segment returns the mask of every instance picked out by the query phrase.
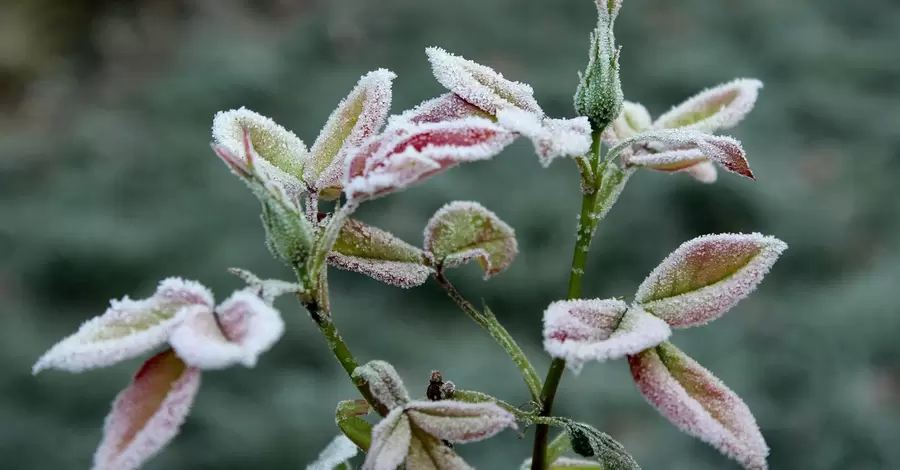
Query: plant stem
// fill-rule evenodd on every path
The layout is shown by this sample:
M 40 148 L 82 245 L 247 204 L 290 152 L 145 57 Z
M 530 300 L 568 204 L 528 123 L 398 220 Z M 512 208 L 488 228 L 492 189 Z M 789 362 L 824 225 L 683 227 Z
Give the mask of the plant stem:
M 582 283 L 588 254 L 595 229 L 600 218 L 594 216 L 594 211 L 597 204 L 597 199 L 601 192 L 599 186 L 603 176 L 603 168 L 600 168 L 600 138 L 602 129 L 592 132 L 592 149 L 589 162 L 589 166 L 593 171 L 597 183 L 591 192 L 583 195 L 581 209 L 568 286 L 567 299 L 576 299 L 581 297 Z M 566 364 L 565 359 L 555 358 L 552 362 L 544 382 L 540 397 L 540 416 L 551 416 L 553 404 L 560 381 L 565 370 Z M 532 470 L 542 470 L 546 469 L 547 449 L 549 434 L 549 426 L 539 423 L 536 428 L 532 459 Z
M 444 289 L 450 298 L 473 320 L 490 334 L 504 349 L 519 369 L 534 401 L 538 403 L 542 387 L 539 375 L 524 353 L 509 333 L 499 322 L 490 310 L 485 307 L 485 312 L 481 312 L 468 302 L 448 279 L 444 275 L 442 270 L 438 269 L 435 278 Z
M 518 421 L 528 424 L 540 423 L 549 426 L 556 426 L 560 427 L 565 425 L 565 422 L 557 418 L 540 416 L 534 413 L 523 411 L 512 405 L 504 401 L 484 393 L 476 391 L 462 390 L 456 390 L 452 396 L 452 399 L 470 403 L 493 403 L 514 415 Z

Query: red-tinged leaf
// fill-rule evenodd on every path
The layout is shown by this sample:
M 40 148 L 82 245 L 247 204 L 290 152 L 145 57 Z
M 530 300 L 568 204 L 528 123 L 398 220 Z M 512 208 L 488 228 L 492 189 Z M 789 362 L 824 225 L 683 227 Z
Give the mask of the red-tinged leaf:
M 635 296 L 635 302 L 674 327 L 686 327 L 704 324 L 722 315 L 754 290 L 771 268 L 780 255 L 788 246 L 777 238 L 754 234 L 723 234 L 702 236 L 684 243 L 667 257 L 642 283 Z
M 136 375 L 131 385 L 118 395 L 105 422 L 103 439 L 95 455 L 93 470 L 135 470 L 165 447 L 177 434 L 192 405 L 200 384 L 200 371 L 186 366 L 172 350 L 168 350 L 147 361 Z
M 335 187 L 339 193 L 346 154 L 360 145 L 368 138 L 378 133 L 389 112 L 392 98 L 391 84 L 396 75 L 386 69 L 379 69 L 363 76 L 353 90 L 338 106 L 329 118 L 312 147 L 304 171 L 304 178 L 314 188 L 320 191 Z
M 542 117 L 544 113 L 533 96 L 533 90 L 529 85 L 505 79 L 501 74 L 488 67 L 449 53 L 441 48 L 430 47 L 425 50 L 435 75 L 439 83 L 465 100 L 491 115 L 496 115 L 499 110 L 512 107 L 522 109 Z
M 267 117 L 243 107 L 242 108 L 218 112 L 214 117 L 212 131 L 214 142 L 220 147 L 229 151 L 233 155 L 243 156 L 247 155 L 245 144 L 251 140 L 254 148 L 263 161 L 257 164 L 264 164 L 294 178 L 300 178 L 306 160 L 308 151 L 304 143 L 292 132 L 287 130 Z
M 760 470 L 767 467 L 766 460 L 768 448 L 748 407 L 740 398 L 709 371 L 669 343 L 663 344 L 628 358 L 632 374 L 641 392 L 649 403 L 681 430 L 711 445 L 727 456 L 735 460 L 748 469 Z
M 405 407 L 408 418 L 415 426 L 433 436 L 450 442 L 459 443 L 473 442 L 489 438 L 507 428 L 516 429 L 516 421 L 515 416 L 493 403 L 468 403 L 451 400 L 439 401 L 416 401 L 408 403 Z
M 33 367 L 33 374 L 49 368 L 75 372 L 108 366 L 143 355 L 158 348 L 165 343 L 171 333 L 181 322 L 185 314 L 184 309 L 191 308 L 211 309 L 214 301 L 208 289 L 196 282 L 183 280 L 179 278 L 168 278 L 160 283 L 154 296 L 141 300 L 133 300 L 126 297 L 120 300 L 113 300 L 104 314 L 84 322 L 77 332 L 59 342 L 43 355 Z
M 420 285 L 425 282 L 433 271 L 425 263 L 425 252 L 407 243 L 388 232 L 350 218 L 345 222 L 328 258 L 329 263 L 339 268 L 361 273 L 388 284 L 406 288 Z
M 492 116 L 466 101 L 454 93 L 450 92 L 424 102 L 398 116 L 391 116 L 389 126 L 395 126 L 403 122 L 415 124 L 442 122 L 471 117 L 489 118 Z
M 484 270 L 486 279 L 504 270 L 511 264 L 518 252 L 518 246 L 515 237 L 515 231 L 492 212 L 475 202 L 455 201 L 444 206 L 433 215 L 425 229 L 424 246 L 432 255 L 438 265 L 448 268 L 458 266 L 475 258 Z
M 563 358 L 571 369 L 578 372 L 584 363 L 591 360 L 602 361 L 619 358 L 636 353 L 660 343 L 670 336 L 671 330 L 665 322 L 651 315 L 636 305 L 630 307 L 623 301 L 612 299 L 601 300 L 597 299 L 584 300 L 583 299 L 552 302 L 544 314 L 544 348 L 553 358 Z
M 733 127 L 741 121 L 753 108 L 757 99 L 759 91 L 763 85 L 758 79 L 737 79 L 710 89 L 704 90 L 660 116 L 653 125 L 656 129 L 671 128 L 689 129 L 709 133 Z
M 363 470 L 394 470 L 403 463 L 409 453 L 412 436 L 410 423 L 402 408 L 395 408 L 372 429 L 372 443 L 363 466 Z
M 712 161 L 720 165 L 728 171 L 753 179 L 753 174 L 745 157 L 745 153 L 738 141 L 726 136 L 714 136 L 693 130 L 671 129 L 664 130 L 654 130 L 641 133 L 622 142 L 615 147 L 616 151 L 620 151 L 625 165 L 631 165 L 631 159 L 633 155 L 629 152 L 636 146 L 643 145 L 655 152 L 662 152 L 676 150 L 696 150 Z
M 582 117 L 571 119 L 560 119 L 542 118 L 532 113 L 516 108 L 501 109 L 497 114 L 498 124 L 510 130 L 529 138 L 532 142 L 543 166 L 548 166 L 553 159 L 560 157 L 572 157 L 584 155 L 590 150 L 591 142 L 591 128 L 590 123 L 586 117 Z
M 447 122 L 419 124 L 399 124 L 386 130 L 383 134 L 365 143 L 353 154 L 348 157 L 345 190 L 349 200 L 357 201 L 372 198 L 403 189 L 438 173 L 464 162 L 488 159 L 499 153 L 515 139 L 514 134 L 488 120 L 479 118 L 466 118 Z

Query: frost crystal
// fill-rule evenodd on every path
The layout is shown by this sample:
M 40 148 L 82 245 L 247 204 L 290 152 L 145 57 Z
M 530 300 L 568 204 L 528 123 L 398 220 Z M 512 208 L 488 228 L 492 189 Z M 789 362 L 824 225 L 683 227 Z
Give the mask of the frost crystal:
M 450 92 L 422 103 L 398 116 L 392 116 L 389 120 L 388 127 L 400 125 L 405 122 L 415 124 L 432 123 L 448 121 L 470 117 L 481 117 L 485 118 L 491 116 L 474 105 L 464 100 L 454 93 Z
M 395 126 L 387 128 L 384 133 L 369 140 L 347 158 L 347 170 L 344 190 L 349 200 L 357 201 L 400 190 L 419 182 L 441 171 L 465 162 L 488 159 L 499 153 L 515 139 L 514 134 L 486 119 L 473 117 L 446 122 L 415 124 L 397 122 Z
M 567 156 L 571 157 L 584 155 L 590 150 L 591 142 L 591 124 L 585 116 L 572 119 L 560 119 L 542 118 L 532 113 L 516 108 L 508 108 L 497 111 L 498 124 L 531 139 L 542 164 L 547 167 L 554 158 Z
M 403 463 L 410 451 L 410 446 L 412 438 L 412 434 L 409 421 L 402 408 L 395 408 L 372 429 L 372 443 L 367 455 L 363 468 L 365 470 L 394 470 Z
M 200 385 L 200 370 L 188 367 L 169 349 L 147 361 L 135 376 L 133 382 L 116 397 L 104 426 L 103 438 L 95 454 L 93 470 L 135 470 L 156 454 L 177 434 L 191 407 Z
M 375 398 L 386 407 L 390 409 L 401 407 L 411 400 L 408 393 L 399 375 L 392 365 L 384 361 L 377 360 L 373 360 L 363 366 L 359 367 L 353 372 L 353 376 L 361 378 L 368 382 L 370 390 Z
M 191 366 L 203 369 L 222 369 L 239 363 L 247 367 L 254 367 L 260 354 L 270 349 L 283 333 L 284 324 L 279 312 L 249 291 L 237 291 L 228 299 L 216 308 L 215 314 L 207 309 L 196 309 L 172 333 L 169 342 L 181 358 Z
M 474 470 L 465 461 L 450 448 L 437 439 L 427 434 L 417 433 L 410 443 L 409 455 L 406 461 L 406 468 L 420 470 Z
M 418 401 L 407 404 L 405 408 L 410 421 L 420 429 L 440 439 L 455 443 L 464 443 L 478 441 L 489 438 L 507 428 L 516 429 L 515 417 L 507 411 L 492 403 L 465 403 L 451 400 L 433 401 Z
M 425 282 L 433 270 L 424 264 L 424 252 L 398 238 L 389 232 L 362 223 L 351 218 L 343 224 L 339 237 L 327 259 L 329 263 L 339 268 L 362 273 L 382 282 L 401 287 L 407 288 L 420 285 Z
M 458 266 L 472 259 L 476 259 L 484 270 L 486 279 L 504 270 L 511 264 L 518 252 L 518 247 L 514 230 L 492 212 L 475 202 L 456 201 L 448 204 L 437 211 L 428 222 L 424 234 L 424 247 L 433 255 L 437 262 L 445 267 L 453 267 Z
M 319 455 L 316 461 L 307 466 L 306 470 L 334 470 L 334 468 L 348 461 L 358 453 L 358 447 L 349 439 L 343 435 L 338 435 L 325 447 Z
M 744 152 L 739 142 L 733 138 L 722 136 L 714 136 L 697 131 L 673 129 L 647 131 L 634 136 L 622 142 L 615 147 L 616 151 L 629 149 L 629 145 L 634 146 L 644 145 L 645 149 L 654 152 L 697 150 L 698 154 L 676 153 L 667 160 L 678 159 L 691 162 L 688 166 L 698 163 L 699 154 L 720 165 L 728 171 L 753 179 L 753 174 L 746 160 Z M 626 165 L 639 165 L 642 161 L 626 152 L 623 156 Z M 665 155 L 663 161 L 659 163 L 660 169 L 667 170 Z M 653 163 L 653 155 L 643 157 Z M 684 169 L 674 165 L 674 169 Z
M 711 445 L 727 456 L 735 460 L 748 469 L 758 470 L 765 469 L 768 448 L 749 409 L 743 401 L 710 372 L 672 345 L 664 343 L 657 347 L 628 358 L 632 374 L 641 392 L 649 403 L 681 430 Z
M 350 150 L 362 144 L 364 140 L 378 133 L 388 114 L 392 99 L 391 84 L 396 75 L 386 69 L 379 69 L 363 76 L 353 90 L 338 106 L 329 118 L 311 149 L 309 160 L 304 169 L 304 178 L 314 188 L 319 191 L 340 186 L 346 155 Z
M 533 95 L 533 90 L 529 85 L 505 79 L 501 74 L 488 67 L 452 54 L 438 47 L 428 47 L 426 52 L 435 76 L 439 83 L 463 99 L 491 115 L 496 115 L 500 109 L 512 107 L 521 109 L 540 116 L 544 114 Z
M 660 343 L 669 337 L 672 332 L 666 323 L 636 306 L 628 307 L 625 302 L 613 299 L 602 300 L 598 299 L 584 300 L 579 299 L 553 302 L 544 312 L 544 348 L 552 357 L 565 359 L 569 367 L 576 372 L 589 360 L 605 361 L 636 353 Z
M 700 182 L 709 184 L 717 182 L 717 172 L 713 163 L 708 161 L 704 161 L 686 169 L 685 171 Z
M 676 128 L 711 133 L 721 129 L 727 129 L 735 126 L 752 110 L 758 97 L 759 90 L 764 86 L 760 80 L 742 78 L 704 90 L 663 114 L 654 122 L 653 127 L 658 129 L 669 128 Z
M 186 310 L 192 307 L 213 308 L 212 294 L 198 283 L 177 278 L 170 278 L 161 282 L 153 296 L 143 300 L 132 300 L 126 297 L 119 301 L 113 300 L 104 314 L 87 321 L 75 333 L 56 344 L 37 361 L 33 368 L 33 374 L 49 368 L 75 372 L 108 366 L 148 353 L 165 343 L 173 329 L 182 321 Z
M 780 255 L 788 247 L 785 243 L 773 237 L 754 234 L 722 234 L 702 236 L 684 243 L 668 256 L 641 284 L 635 296 L 635 302 L 674 327 L 686 327 L 704 324 L 722 315 L 754 290 L 771 268 Z

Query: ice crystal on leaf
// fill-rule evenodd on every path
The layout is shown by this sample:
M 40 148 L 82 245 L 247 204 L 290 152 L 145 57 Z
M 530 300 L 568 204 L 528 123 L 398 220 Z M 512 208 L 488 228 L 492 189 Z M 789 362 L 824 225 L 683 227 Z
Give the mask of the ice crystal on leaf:
M 635 302 L 674 327 L 686 327 L 704 324 L 722 315 L 754 290 L 771 268 L 780 255 L 788 246 L 777 238 L 754 234 L 722 234 L 702 236 L 684 243 L 673 252 L 657 267 L 652 271 L 640 286 L 635 296 Z
M 710 372 L 668 342 L 628 358 L 632 374 L 646 400 L 664 416 L 683 431 L 711 445 L 727 456 L 735 460 L 748 469 L 758 470 L 765 469 L 768 448 L 749 409 L 743 401 Z
M 623 158 L 625 166 L 644 166 L 663 171 L 681 171 L 708 159 L 720 165 L 728 171 L 753 179 L 753 174 L 745 157 L 745 153 L 739 142 L 733 138 L 722 136 L 715 136 L 697 131 L 675 129 L 673 130 L 652 130 L 635 135 L 614 147 L 614 151 L 629 150 L 634 153 L 624 153 Z M 636 149 L 627 147 L 644 145 Z
M 229 272 L 236 275 L 246 282 L 249 288 L 268 305 L 271 306 L 276 298 L 286 294 L 297 294 L 303 292 L 303 288 L 299 284 L 276 279 L 261 279 L 249 271 L 238 268 L 229 268 Z
M 345 186 L 344 190 L 349 200 L 358 201 L 375 197 L 400 190 L 461 163 L 488 159 L 499 153 L 515 139 L 514 134 L 486 119 L 473 117 L 445 122 L 415 124 L 398 122 L 393 126 L 387 128 L 384 133 L 369 140 L 348 156 Z
M 337 435 L 321 452 L 316 461 L 307 466 L 305 470 L 333 470 L 340 465 L 347 462 L 358 453 L 358 447 L 349 439 L 343 435 Z
M 587 300 L 580 299 L 553 302 L 544 312 L 544 348 L 552 357 L 565 359 L 567 365 L 574 371 L 579 371 L 585 362 L 591 360 L 603 361 L 620 358 L 657 345 L 669 337 L 671 333 L 669 326 L 663 321 L 651 315 L 638 306 L 629 306 L 623 301 L 612 299 L 593 299 Z
M 554 158 L 568 156 L 580 156 L 585 154 L 590 150 L 591 142 L 591 124 L 585 116 L 571 119 L 562 119 L 542 118 L 532 113 L 516 108 L 501 109 L 497 114 L 498 124 L 522 135 L 531 140 L 540 159 L 541 164 L 547 167 Z
M 395 127 L 404 123 L 420 124 L 441 122 L 472 117 L 490 118 L 491 114 L 484 111 L 451 92 L 423 102 L 411 109 L 389 119 L 389 126 Z
M 398 373 L 392 365 L 384 361 L 374 360 L 358 368 L 353 372 L 353 376 L 360 378 L 366 381 L 374 397 L 382 404 L 389 409 L 401 407 L 410 401 L 409 395 Z
M 458 266 L 472 259 L 476 259 L 484 270 L 486 279 L 504 270 L 511 264 L 518 252 L 518 246 L 515 236 L 515 231 L 492 212 L 475 202 L 455 201 L 444 206 L 433 215 L 425 228 L 424 245 L 440 266 L 449 268 Z
M 653 123 L 653 127 L 659 129 L 666 129 L 679 128 L 685 130 L 695 130 L 707 133 L 712 133 L 719 130 L 733 127 L 745 118 L 753 108 L 758 97 L 759 90 L 764 86 L 761 81 L 754 79 L 741 78 L 700 92 L 663 114 Z
M 135 470 L 161 450 L 170 440 L 176 436 L 192 405 L 200 385 L 200 370 L 188 366 L 171 350 L 166 350 L 147 361 L 135 376 L 131 384 L 116 397 L 104 426 L 102 440 L 95 454 L 93 470 Z
M 388 284 L 406 288 L 420 285 L 425 282 L 433 270 L 425 265 L 425 252 L 407 243 L 388 232 L 349 218 L 344 224 L 328 258 L 329 264 L 344 269 L 361 273 Z
M 603 470 L 641 470 L 633 458 L 626 450 L 623 445 L 610 436 L 587 424 L 566 419 L 562 419 L 566 422 L 565 428 L 572 450 L 579 455 L 592 458 L 602 465 Z
M 560 457 L 555 460 L 549 465 L 548 470 L 606 470 L 599 462 L 582 459 L 579 459 L 567 457 Z M 529 458 L 524 461 L 520 467 L 520 470 L 531 470 L 532 459 Z

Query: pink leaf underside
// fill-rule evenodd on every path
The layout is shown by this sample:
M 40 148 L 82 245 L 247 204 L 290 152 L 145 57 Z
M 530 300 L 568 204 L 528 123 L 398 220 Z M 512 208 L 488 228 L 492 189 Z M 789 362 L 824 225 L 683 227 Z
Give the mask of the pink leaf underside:
M 420 470 L 472 470 L 472 468 L 457 454 L 449 447 L 434 437 L 417 430 L 414 434 L 410 444 L 409 455 L 406 461 L 406 468 Z
M 642 283 L 635 296 L 635 302 L 674 327 L 686 327 L 704 324 L 721 316 L 755 289 L 788 245 L 776 238 L 754 233 L 750 234 L 722 234 L 702 236 L 684 243 L 667 257 Z
M 396 75 L 385 69 L 379 69 L 363 76 L 351 92 L 338 106 L 329 118 L 310 151 L 310 161 L 304 169 L 304 177 L 316 188 L 321 189 L 340 186 L 346 153 L 362 144 L 365 140 L 379 131 L 389 112 L 392 99 L 392 82 Z
M 213 300 L 211 293 L 203 286 L 198 283 L 177 278 L 168 278 L 160 283 L 154 295 L 144 300 L 132 300 L 126 297 L 121 300 L 114 300 L 104 314 L 86 321 L 76 332 L 55 345 L 40 358 L 33 367 L 33 374 L 49 368 L 75 372 L 109 366 L 119 362 L 141 356 L 162 346 L 171 332 L 180 323 L 189 308 L 212 308 Z
M 409 453 L 412 436 L 410 423 L 402 408 L 395 408 L 372 429 L 372 443 L 363 466 L 363 470 L 394 470 L 404 461 Z
M 628 165 L 646 167 L 656 170 L 668 172 L 676 172 L 685 171 L 707 160 L 704 154 L 698 149 L 678 149 L 674 150 L 668 150 L 656 153 L 637 152 L 627 158 Z
M 471 117 L 484 117 L 488 115 L 477 107 L 466 101 L 454 93 L 450 92 L 423 102 L 412 109 L 408 110 L 397 116 L 392 116 L 389 121 L 389 126 L 395 127 L 401 123 L 423 124 L 449 121 Z
M 279 312 L 248 290 L 236 292 L 218 307 L 215 314 L 209 310 L 197 310 L 185 319 L 182 325 L 174 330 L 169 341 L 182 359 L 190 365 L 202 369 L 221 369 L 237 364 L 253 367 L 262 353 L 269 350 L 284 332 L 284 324 Z
M 711 162 L 707 160 L 690 167 L 684 171 L 700 182 L 708 184 L 716 183 L 717 179 L 717 171 L 715 165 Z
M 660 116 L 653 125 L 656 129 L 669 128 L 677 128 L 694 130 L 707 133 L 711 133 L 721 129 L 731 128 L 740 122 L 753 108 L 757 99 L 759 91 L 762 87 L 762 82 L 754 79 L 738 79 L 733 81 L 702 91 Z
M 428 267 L 418 263 L 388 260 L 371 259 L 354 256 L 349 256 L 332 251 L 328 256 L 328 263 L 338 268 L 363 274 L 384 283 L 403 288 L 409 288 L 421 285 L 426 281 L 433 271 Z
M 535 147 L 535 152 L 539 155 L 542 165 L 547 166 L 555 158 L 569 156 L 578 156 L 586 154 L 590 150 L 591 142 L 591 128 L 588 119 L 584 117 L 580 117 L 572 119 L 559 119 L 543 118 L 530 112 L 516 108 L 508 108 L 497 111 L 498 124 L 522 135 L 530 139 Z
M 663 321 L 637 306 L 628 307 L 624 302 L 612 299 L 602 300 L 597 299 L 583 300 L 554 301 L 546 310 L 544 316 L 544 348 L 553 357 L 566 359 L 568 366 L 578 373 L 585 362 L 592 360 L 601 361 L 620 358 L 657 345 L 669 337 L 671 333 L 669 326 Z
M 768 448 L 749 409 L 743 401 L 710 372 L 672 345 L 665 343 L 656 348 L 649 349 L 635 356 L 629 356 L 629 362 L 633 376 L 641 392 L 649 403 L 681 430 L 711 445 L 727 456 L 742 464 L 746 469 L 765 469 Z
M 488 67 L 449 53 L 438 47 L 428 47 L 426 51 L 435 76 L 439 83 L 465 100 L 491 115 L 495 115 L 500 109 L 514 107 L 542 116 L 543 112 L 533 96 L 533 90 L 529 85 L 505 79 L 501 74 Z
M 621 114 L 602 132 L 601 138 L 604 143 L 610 146 L 614 146 L 620 142 L 652 127 L 652 119 L 649 113 L 643 105 L 625 100 Z
M 499 153 L 514 140 L 515 135 L 483 118 L 467 118 L 454 121 L 414 125 L 410 124 L 389 128 L 381 135 L 365 143 L 348 160 L 348 181 L 345 186 L 345 191 L 350 199 L 369 198 L 396 191 L 423 180 L 439 172 L 464 162 L 488 159 Z
M 516 429 L 516 420 L 512 414 L 493 403 L 467 403 L 450 400 L 440 401 L 416 401 L 408 403 L 405 407 L 409 419 L 415 426 L 433 436 L 450 442 L 459 443 L 473 442 L 489 438 L 507 428 Z
M 695 149 L 710 160 L 720 165 L 728 171 L 753 179 L 753 174 L 745 157 L 745 153 L 738 140 L 725 136 L 714 136 L 693 130 L 669 129 L 648 131 L 633 137 L 633 147 L 639 149 L 642 144 L 659 152 Z
M 95 455 L 93 470 L 135 470 L 165 447 L 177 434 L 191 407 L 200 385 L 200 370 L 186 366 L 171 349 L 148 360 L 136 375 L 132 383 L 116 397 L 105 423 L 102 441 Z

